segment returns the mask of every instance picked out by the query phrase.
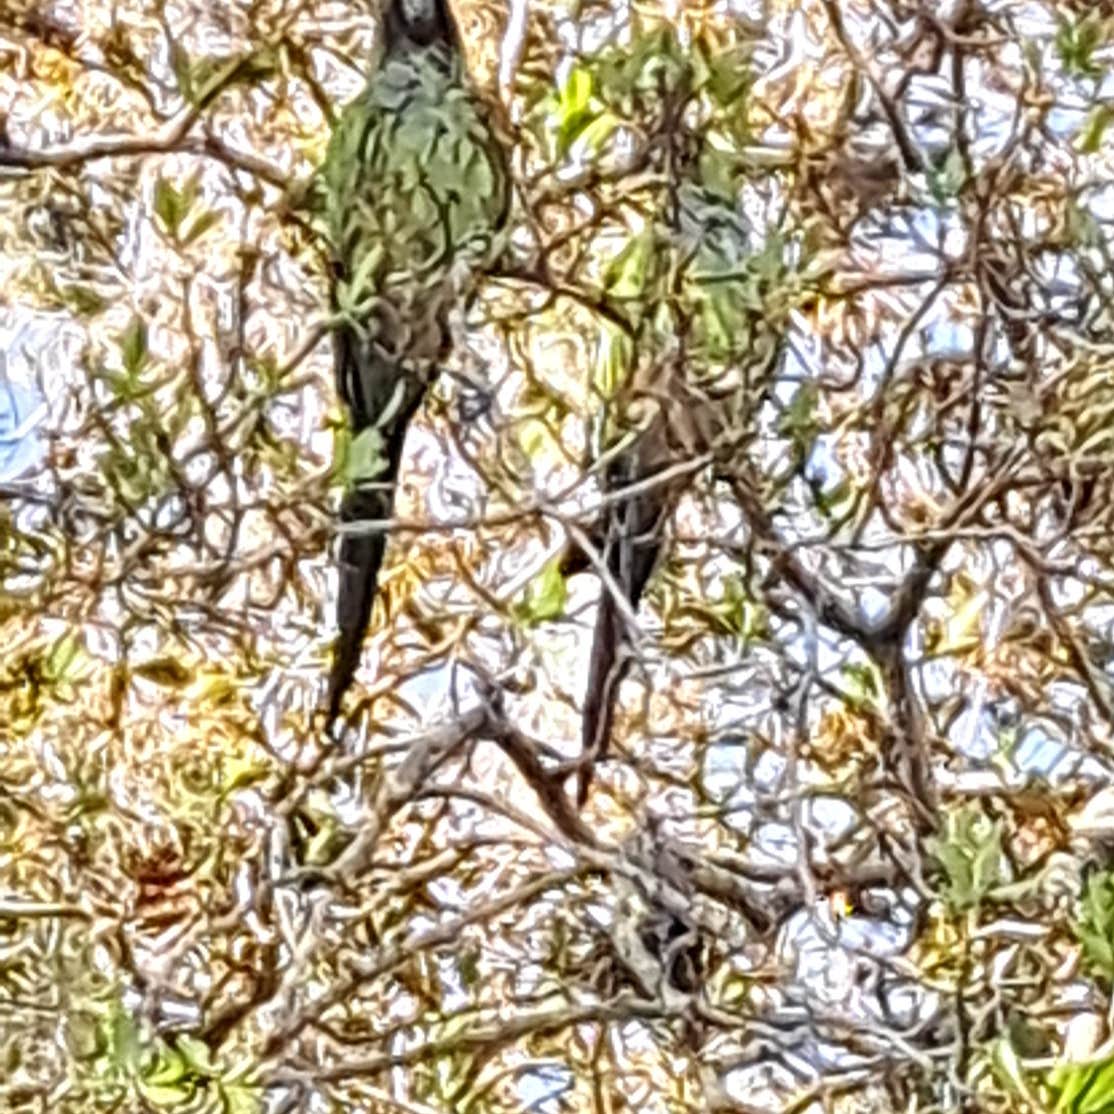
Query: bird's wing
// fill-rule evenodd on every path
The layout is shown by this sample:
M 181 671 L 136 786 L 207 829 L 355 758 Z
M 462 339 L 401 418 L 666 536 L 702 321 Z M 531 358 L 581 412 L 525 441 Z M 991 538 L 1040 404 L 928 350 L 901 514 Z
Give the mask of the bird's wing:
M 603 559 L 613 584 L 603 586 L 595 623 L 582 716 L 582 752 L 577 794 L 579 805 L 587 799 L 594 764 L 605 757 L 609 746 L 616 698 L 622 681 L 631 664 L 632 649 L 624 611 L 636 611 L 663 549 L 664 534 L 675 496 L 672 491 L 653 486 L 610 504 L 599 533 L 603 546 Z M 651 476 L 662 467 L 666 419 L 659 413 L 626 454 L 614 462 L 605 475 L 605 493 L 614 495 Z M 616 588 L 630 607 L 622 610 L 615 594 Z

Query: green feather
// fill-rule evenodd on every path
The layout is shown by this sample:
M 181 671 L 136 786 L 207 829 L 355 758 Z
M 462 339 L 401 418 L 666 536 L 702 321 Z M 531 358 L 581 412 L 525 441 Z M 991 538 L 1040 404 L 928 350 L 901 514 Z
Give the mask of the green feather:
M 452 276 L 480 265 L 491 253 L 506 210 L 507 192 L 500 154 L 495 146 L 478 99 L 464 86 L 459 61 L 439 46 L 410 49 L 401 59 L 387 59 L 361 95 L 344 110 L 330 142 L 320 174 L 325 232 L 341 271 L 336 294 L 337 309 L 347 325 L 374 318 L 377 300 L 387 299 L 403 319 L 418 301 L 426 314 L 444 312 L 458 294 Z M 427 355 L 407 352 L 405 342 L 386 339 L 388 348 L 401 357 Z

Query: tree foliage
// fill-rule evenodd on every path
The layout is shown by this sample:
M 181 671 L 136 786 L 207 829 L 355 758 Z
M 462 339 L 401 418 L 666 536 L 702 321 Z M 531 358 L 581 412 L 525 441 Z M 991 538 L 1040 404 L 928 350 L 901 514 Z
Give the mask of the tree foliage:
M 1114 29 L 1106 4 L 790 0 L 738 5 L 460 2 L 457 11 L 515 176 L 512 228 L 476 299 L 453 312 L 454 355 L 411 431 L 373 637 L 342 742 L 318 730 L 331 621 L 330 524 L 341 489 L 376 473 L 380 445 L 344 434 L 330 378 L 327 262 L 314 209 L 315 173 L 374 52 L 375 17 L 342 0 L 84 4 L 13 3 L 0 16 L 0 494 L 0 1093 L 11 1110 L 575 1110 L 1104 1111 L 1114 1106 L 1108 1033 L 1114 943 L 1109 858 L 1114 700 L 1110 176 L 1108 81 Z M 611 747 L 583 811 L 571 803 L 593 613 L 609 584 L 595 548 L 608 506 L 654 497 L 669 528 L 645 600 L 621 616 L 635 659 L 620 690 Z M 617 489 L 606 469 L 660 435 L 653 471 Z

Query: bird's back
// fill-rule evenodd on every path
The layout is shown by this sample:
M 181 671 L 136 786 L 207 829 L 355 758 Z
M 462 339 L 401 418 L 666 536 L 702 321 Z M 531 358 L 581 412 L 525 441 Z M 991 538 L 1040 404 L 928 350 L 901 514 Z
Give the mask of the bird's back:
M 373 330 L 383 353 L 412 363 L 439 356 L 445 308 L 459 292 L 459 279 L 489 254 L 506 208 L 506 181 L 480 98 L 466 84 L 459 55 L 440 40 L 423 47 L 408 42 L 385 55 L 363 93 L 345 109 L 331 140 L 322 175 L 325 192 L 325 221 L 337 271 L 335 298 L 337 310 L 350 316 L 353 327 Z

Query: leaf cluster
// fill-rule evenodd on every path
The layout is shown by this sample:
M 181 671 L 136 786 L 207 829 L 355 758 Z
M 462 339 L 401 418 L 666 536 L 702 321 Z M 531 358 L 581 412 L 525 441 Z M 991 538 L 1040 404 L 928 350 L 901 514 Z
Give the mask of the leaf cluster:
M 258 1114 L 262 1109 L 262 1092 L 252 1080 L 249 1066 L 230 1067 L 216 1063 L 206 1043 L 184 1034 L 168 1042 L 149 1035 L 130 1011 L 117 1001 L 103 1017 L 71 1023 L 69 1037 L 77 1063 L 83 1066 L 83 1081 L 101 1101 L 124 1102 L 129 1095 L 138 1096 L 148 1110 L 175 1110 L 207 1097 L 227 1114 Z
M 195 242 L 220 221 L 222 213 L 213 209 L 203 209 L 195 214 L 195 209 L 201 195 L 200 173 L 193 173 L 179 186 L 166 177 L 160 177 L 156 183 L 154 197 L 154 211 L 171 239 L 181 247 Z M 194 214 L 194 219 L 187 224 L 187 218 Z
M 984 814 L 977 804 L 971 803 L 945 813 L 942 834 L 930 842 L 930 848 L 943 870 L 942 897 L 954 913 L 961 913 L 976 909 L 989 895 L 1001 879 L 1002 831 L 1000 823 Z
M 1060 22 L 1055 39 L 1055 45 L 1059 60 L 1068 74 L 1078 77 L 1099 78 L 1105 72 L 1094 57 L 1097 50 L 1106 43 L 1106 29 L 1102 19 L 1097 12 L 1092 12 L 1082 18 L 1068 18 Z
M 1114 1056 L 1092 1061 L 1057 1065 L 1048 1073 L 1048 1083 L 1055 1099 L 1054 1114 L 1114 1114 Z
M 1088 967 L 1095 973 L 1114 982 L 1114 871 L 1094 871 L 1087 879 L 1081 899 L 1079 916 L 1074 926 L 1075 935 L 1079 941 Z

